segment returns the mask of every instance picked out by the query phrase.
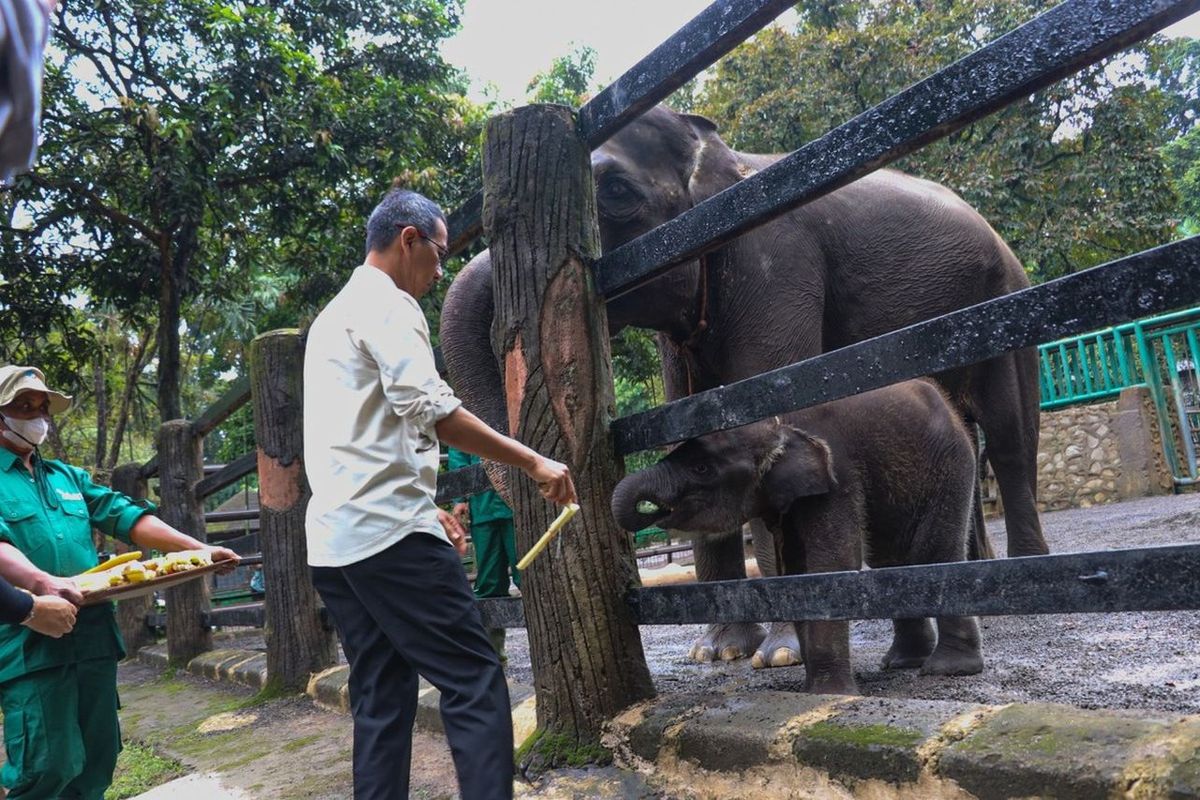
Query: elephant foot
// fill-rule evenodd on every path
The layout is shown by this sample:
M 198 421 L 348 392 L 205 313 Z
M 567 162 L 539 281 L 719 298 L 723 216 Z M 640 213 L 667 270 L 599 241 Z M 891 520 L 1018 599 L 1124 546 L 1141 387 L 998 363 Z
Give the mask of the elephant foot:
M 750 656 L 761 644 L 766 634 L 760 625 L 753 623 L 728 623 L 710 625 L 703 635 L 694 642 L 689 653 L 689 658 L 699 663 L 710 663 L 716 660 L 730 661 Z
M 770 624 L 766 637 L 755 652 L 751 661 L 753 669 L 760 669 L 791 666 L 802 664 L 801 650 L 794 622 L 775 622 Z
M 955 676 L 973 675 L 982 672 L 984 666 L 981 653 L 978 648 L 947 640 L 938 646 L 921 667 L 920 675 Z
M 1008 553 L 1008 557 L 1018 557 L 1048 555 L 1050 551 L 1047 545 L 1043 540 L 1043 542 L 1017 543 L 1010 543 L 1010 548 Z
M 932 624 L 926 619 L 894 620 L 894 636 L 892 644 L 881 663 L 881 669 L 913 669 L 921 667 L 935 650 L 936 638 Z
M 860 695 L 861 693 L 852 675 L 848 673 L 844 674 L 829 674 L 810 676 L 806 683 L 805 691 L 814 694 L 850 695 Z

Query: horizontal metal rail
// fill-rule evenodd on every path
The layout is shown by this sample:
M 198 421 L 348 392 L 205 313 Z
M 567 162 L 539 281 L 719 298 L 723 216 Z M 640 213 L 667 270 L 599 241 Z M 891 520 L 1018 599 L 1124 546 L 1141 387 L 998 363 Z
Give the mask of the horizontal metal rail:
M 579 128 L 590 148 L 596 148 L 635 118 L 660 101 L 794 5 L 794 0 L 719 0 L 713 3 L 597 95 L 579 110 Z M 482 194 L 479 190 L 448 218 L 449 250 L 456 254 L 481 235 Z
M 633 589 L 627 597 L 639 625 L 815 620 L 914 618 L 947 615 L 989 616 L 1103 612 L 1188 610 L 1200 608 L 1200 544 L 1005 559 L 729 581 L 692 583 Z M 479 602 L 485 625 L 492 627 L 522 627 L 525 623 L 520 598 L 497 598 Z
M 1200 235 L 1020 291 L 726 386 L 703 392 L 612 422 L 616 450 L 625 455 L 736 426 L 909 379 L 969 365 L 1013 350 L 1200 301 Z
M 253 520 L 258 520 L 260 516 L 260 509 L 256 508 L 246 509 L 208 512 L 204 516 L 206 524 L 212 524 Z
M 474 464 L 469 466 L 439 474 L 435 502 L 439 504 L 447 503 L 457 498 L 476 494 L 493 488 L 481 464 Z
M 913 618 L 947 615 L 1009 615 L 1200 609 L 1200 545 L 1190 545 L 1003 559 L 945 564 L 642 588 L 630 595 L 639 624 L 676 624 L 713 622 Z
M 232 484 L 249 474 L 256 472 L 257 468 L 257 449 L 244 454 L 225 466 L 219 471 L 207 476 L 196 484 L 195 491 L 198 499 L 203 499 Z
M 768 168 L 731 187 L 672 220 L 602 256 L 595 265 L 597 288 L 609 300 L 787 211 L 830 192 L 1108 56 L 1199 9 L 1200 0 L 1068 0 L 808 144 Z

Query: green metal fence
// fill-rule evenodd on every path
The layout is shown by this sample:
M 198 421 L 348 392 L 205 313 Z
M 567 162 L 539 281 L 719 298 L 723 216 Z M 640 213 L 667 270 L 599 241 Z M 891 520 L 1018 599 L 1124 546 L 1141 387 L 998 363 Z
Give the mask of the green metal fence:
M 1177 484 L 1194 483 L 1197 478 L 1197 452 L 1200 448 L 1200 385 L 1196 368 L 1200 363 L 1200 306 L 1046 344 L 1039 345 L 1041 406 L 1045 410 L 1113 398 L 1129 386 L 1147 386 L 1153 399 L 1160 428 L 1164 433 L 1164 454 Z

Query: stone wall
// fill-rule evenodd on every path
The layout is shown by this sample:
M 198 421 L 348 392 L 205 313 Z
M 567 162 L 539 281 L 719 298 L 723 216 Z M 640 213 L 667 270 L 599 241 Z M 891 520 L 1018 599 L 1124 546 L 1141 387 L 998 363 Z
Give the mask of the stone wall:
M 1123 391 L 1117 400 L 1042 412 L 1038 468 L 1038 506 L 1041 511 L 1083 507 L 1137 497 L 1172 493 L 1174 483 L 1163 455 L 1158 421 L 1148 389 L 1134 386 Z M 990 467 L 983 487 L 985 513 L 990 516 L 1004 514 Z
M 1118 478 L 1121 470 L 1120 449 L 1115 434 L 1114 417 L 1118 412 L 1118 400 L 1085 406 L 1078 406 L 1041 413 L 1041 438 L 1038 456 L 1038 507 L 1042 511 L 1074 507 L 1086 507 L 1118 499 Z
M 1143 388 L 1126 389 L 1118 400 L 1041 412 L 1041 437 L 1038 458 L 1038 507 L 1043 511 L 1095 505 L 1145 495 L 1171 493 L 1174 485 L 1162 454 L 1157 419 L 1147 390 Z

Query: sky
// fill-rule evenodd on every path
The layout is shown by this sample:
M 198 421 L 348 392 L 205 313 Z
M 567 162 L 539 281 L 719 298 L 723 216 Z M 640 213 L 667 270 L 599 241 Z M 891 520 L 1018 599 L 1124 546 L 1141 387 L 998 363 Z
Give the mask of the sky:
M 568 54 L 578 45 L 590 45 L 596 52 L 595 82 L 602 87 L 618 77 L 704 9 L 712 0 L 590 0 L 586 3 L 566 0 L 466 0 L 462 31 L 443 45 L 442 53 L 449 62 L 466 70 L 472 79 L 472 100 L 483 101 L 489 83 L 494 85 L 493 96 L 506 105 L 523 104 L 527 84 L 534 75 L 549 68 L 554 58 Z M 1196 14 L 1165 30 L 1167 34 L 1200 37 L 1200 14 Z M 791 10 L 781 17 L 781 21 L 795 20 Z

